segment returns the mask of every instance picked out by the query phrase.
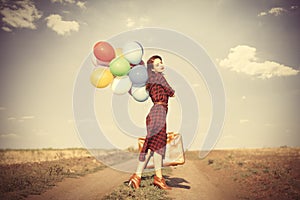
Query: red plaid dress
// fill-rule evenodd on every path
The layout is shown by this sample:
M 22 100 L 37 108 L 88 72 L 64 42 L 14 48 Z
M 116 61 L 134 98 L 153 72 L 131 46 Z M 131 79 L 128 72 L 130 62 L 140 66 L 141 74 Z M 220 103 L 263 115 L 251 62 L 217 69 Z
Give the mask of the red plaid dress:
M 174 95 L 174 91 L 167 82 L 165 78 L 162 73 L 151 72 L 147 83 L 146 88 L 149 92 L 149 94 L 154 104 L 146 118 L 147 134 L 144 144 L 139 156 L 139 161 L 145 161 L 145 156 L 149 148 L 152 152 L 156 152 L 160 154 L 164 157 L 167 138 L 166 127 L 166 117 L 168 109 L 168 99 Z

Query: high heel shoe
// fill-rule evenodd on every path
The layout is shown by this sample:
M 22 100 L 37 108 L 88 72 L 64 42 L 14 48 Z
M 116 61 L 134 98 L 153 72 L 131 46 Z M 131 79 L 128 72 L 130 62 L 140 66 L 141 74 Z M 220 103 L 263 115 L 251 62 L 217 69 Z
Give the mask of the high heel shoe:
M 138 189 L 140 186 L 141 178 L 139 177 L 135 174 L 134 174 L 130 177 L 129 181 L 128 186 L 130 186 L 136 189 Z
M 164 178 L 160 178 L 155 175 L 154 178 L 154 180 L 153 184 L 161 189 L 166 190 L 172 190 L 172 188 L 167 185 Z

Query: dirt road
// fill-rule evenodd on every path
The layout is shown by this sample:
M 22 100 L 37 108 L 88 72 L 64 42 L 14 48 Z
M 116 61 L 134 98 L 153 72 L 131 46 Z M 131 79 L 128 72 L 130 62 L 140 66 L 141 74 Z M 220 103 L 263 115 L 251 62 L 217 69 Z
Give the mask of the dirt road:
M 205 168 L 206 166 L 194 160 L 187 160 L 185 164 L 182 166 L 173 167 L 172 175 L 166 177 L 167 183 L 174 189 L 167 194 L 173 199 L 187 199 L 191 200 L 195 199 L 216 200 L 220 199 L 225 200 L 231 200 L 236 199 L 234 193 L 234 186 L 231 187 L 231 183 L 224 177 L 217 177 Z M 56 186 L 40 195 L 32 195 L 27 198 L 29 200 L 54 200 L 58 199 L 63 200 L 96 200 L 101 199 L 104 195 L 109 193 L 116 187 L 122 184 L 127 180 L 130 174 L 114 170 L 110 168 L 106 168 L 103 170 L 75 179 L 74 178 L 66 179 L 61 182 Z
M 100 200 L 105 194 L 109 193 L 116 187 L 124 182 L 128 178 L 128 174 L 117 171 L 110 168 L 106 168 L 103 170 L 101 170 L 95 173 L 86 175 L 86 176 L 75 179 L 71 178 L 66 179 L 59 183 L 54 187 L 40 195 L 32 195 L 27 198 L 29 200 Z
M 231 180 L 226 177 L 221 177 L 213 176 L 213 171 L 212 171 L 204 165 L 196 161 L 192 160 L 187 160 L 185 164 L 181 166 L 174 167 L 171 177 L 167 177 L 167 183 L 172 187 L 172 191 L 169 192 L 169 196 L 173 199 L 182 199 L 197 200 L 201 199 L 208 200 L 232 200 L 236 199 L 236 191 L 234 186 Z

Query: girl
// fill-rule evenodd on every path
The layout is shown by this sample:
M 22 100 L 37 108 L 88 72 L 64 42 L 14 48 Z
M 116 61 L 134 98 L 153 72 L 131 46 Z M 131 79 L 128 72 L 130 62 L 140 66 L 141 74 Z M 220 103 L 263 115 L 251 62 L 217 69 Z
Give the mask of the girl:
M 154 103 L 146 119 L 147 135 L 142 149 L 139 155 L 139 162 L 137 168 L 136 173 L 131 176 L 129 180 L 129 184 L 135 188 L 139 188 L 141 180 L 141 175 L 150 157 L 153 156 L 154 160 L 155 173 L 154 180 L 153 184 L 164 190 L 169 190 L 171 189 L 166 183 L 162 175 L 162 160 L 165 154 L 165 148 L 167 139 L 166 126 L 166 116 L 168 109 L 168 98 L 174 96 L 174 90 L 170 87 L 165 78 L 163 74 L 165 67 L 162 62 L 162 58 L 158 55 L 154 55 L 147 61 L 148 79 L 146 86 L 153 103 Z

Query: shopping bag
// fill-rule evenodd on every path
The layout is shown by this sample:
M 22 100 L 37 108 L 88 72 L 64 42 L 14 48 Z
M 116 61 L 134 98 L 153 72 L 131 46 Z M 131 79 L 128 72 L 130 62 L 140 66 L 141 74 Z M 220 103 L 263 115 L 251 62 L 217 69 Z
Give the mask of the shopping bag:
M 182 165 L 185 163 L 185 159 L 183 146 L 182 139 L 181 135 L 178 133 L 170 132 L 168 133 L 167 134 L 167 139 L 166 148 L 165 157 L 163 160 L 163 165 L 164 167 L 169 166 L 173 166 Z M 140 137 L 139 139 L 138 137 L 138 142 L 139 152 L 141 151 L 145 141 L 145 137 Z M 148 164 L 147 164 L 146 168 L 154 168 L 153 159 L 153 155 L 149 160 Z

